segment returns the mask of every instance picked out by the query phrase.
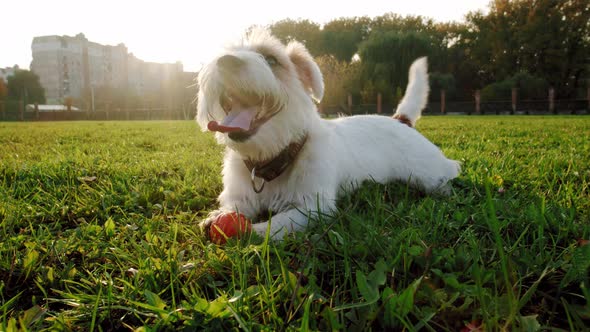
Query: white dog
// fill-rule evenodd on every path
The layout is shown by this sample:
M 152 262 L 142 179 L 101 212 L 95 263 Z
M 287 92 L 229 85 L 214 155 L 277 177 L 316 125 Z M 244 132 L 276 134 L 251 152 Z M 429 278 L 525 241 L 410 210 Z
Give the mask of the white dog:
M 226 146 L 223 170 L 223 190 L 219 197 L 220 208 L 201 224 L 207 228 L 220 213 L 238 211 L 254 222 L 261 213 L 272 211 L 271 220 L 253 224 L 253 230 L 263 236 L 268 230 L 272 239 L 280 239 L 287 233 L 304 229 L 311 218 L 319 212 L 329 213 L 335 209 L 337 197 L 344 191 L 352 189 L 366 179 L 384 183 L 394 180 L 402 180 L 428 192 L 448 191 L 448 181 L 456 177 L 460 170 L 459 162 L 447 159 L 437 147 L 412 128 L 426 104 L 429 89 L 426 58 L 420 58 L 412 64 L 409 74 L 409 84 L 393 118 L 375 115 L 355 116 L 330 120 L 322 119 L 317 111 L 315 102 L 321 100 L 324 90 L 323 78 L 318 66 L 302 44 L 295 42 L 285 45 L 265 30 L 253 30 L 240 44 L 231 47 L 201 70 L 198 80 L 199 87 L 197 121 L 203 129 L 214 131 L 218 142 Z

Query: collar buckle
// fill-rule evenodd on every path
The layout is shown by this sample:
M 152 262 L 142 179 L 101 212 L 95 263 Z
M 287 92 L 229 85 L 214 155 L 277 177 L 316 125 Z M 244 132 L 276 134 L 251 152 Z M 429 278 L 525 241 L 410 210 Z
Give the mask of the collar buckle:
M 260 187 L 258 189 L 255 183 L 256 171 L 256 167 L 253 167 L 251 173 L 251 180 L 252 188 L 254 191 L 254 192 L 258 194 L 261 193 L 264 188 L 266 181 L 265 179 L 262 179 L 262 183 Z

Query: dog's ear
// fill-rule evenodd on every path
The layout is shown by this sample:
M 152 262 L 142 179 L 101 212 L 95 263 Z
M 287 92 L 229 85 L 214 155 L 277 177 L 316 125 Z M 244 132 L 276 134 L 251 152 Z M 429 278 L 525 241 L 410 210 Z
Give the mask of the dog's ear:
M 314 99 L 319 102 L 323 98 L 324 90 L 324 84 L 322 75 L 320 69 L 313 59 L 304 45 L 298 42 L 290 42 L 287 46 L 287 53 L 290 59 L 294 64 L 299 77 L 302 82 L 304 87 L 308 90 Z

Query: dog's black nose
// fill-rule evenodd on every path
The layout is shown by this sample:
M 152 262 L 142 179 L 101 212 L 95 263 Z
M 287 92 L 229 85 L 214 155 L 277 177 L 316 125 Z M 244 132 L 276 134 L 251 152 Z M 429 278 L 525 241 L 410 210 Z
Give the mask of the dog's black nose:
M 217 60 L 217 65 L 221 68 L 226 70 L 233 71 L 237 70 L 242 67 L 245 63 L 244 61 L 237 57 L 232 55 L 224 55 Z

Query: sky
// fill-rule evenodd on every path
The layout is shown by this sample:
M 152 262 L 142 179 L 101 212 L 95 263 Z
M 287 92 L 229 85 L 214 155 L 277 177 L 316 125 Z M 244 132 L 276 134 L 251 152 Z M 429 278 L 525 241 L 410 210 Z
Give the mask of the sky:
M 53 35 L 75 35 L 82 32 L 90 41 L 108 45 L 125 44 L 130 52 L 142 60 L 157 62 L 182 62 L 186 71 L 196 71 L 227 44 L 239 38 L 247 28 L 253 25 L 268 25 L 286 18 L 297 19 L 307 19 L 321 24 L 340 17 L 366 16 L 373 17 L 389 12 L 405 15 L 420 15 L 440 22 L 451 21 L 464 21 L 464 15 L 471 11 L 481 10 L 486 11 L 490 0 L 409 0 L 404 1 L 394 0 L 385 1 L 363 0 L 358 2 L 309 0 L 281 1 L 260 0 L 240 1 L 214 0 L 201 1 L 175 0 L 117 0 L 88 1 L 54 0 L 9 0 L 0 5 L 0 21 L 3 25 L 0 37 L 0 68 L 16 65 L 27 70 L 32 59 L 31 50 L 32 39 L 36 36 Z

